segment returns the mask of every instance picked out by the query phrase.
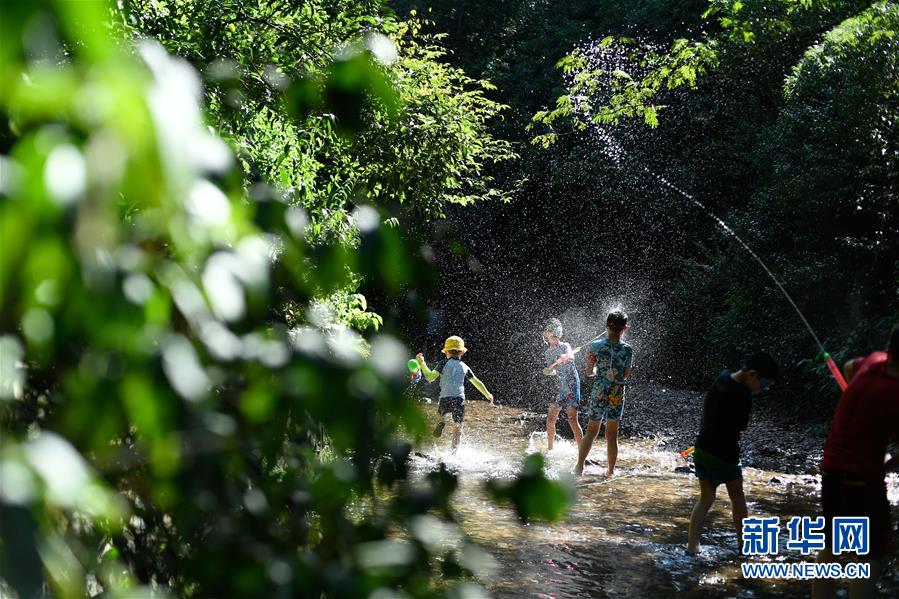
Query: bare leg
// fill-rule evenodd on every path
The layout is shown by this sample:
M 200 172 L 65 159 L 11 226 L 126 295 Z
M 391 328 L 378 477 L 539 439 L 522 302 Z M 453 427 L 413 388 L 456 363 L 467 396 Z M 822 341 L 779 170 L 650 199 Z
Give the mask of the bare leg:
M 700 538 L 706 516 L 715 498 L 716 488 L 709 480 L 699 480 L 700 496 L 693 508 L 690 521 L 688 536 L 687 552 L 698 553 L 700 549 Z
M 743 519 L 747 517 L 748 513 L 745 497 L 743 490 L 743 481 L 741 477 L 725 484 L 731 503 L 733 521 L 736 530 L 738 542 L 738 552 L 742 552 L 742 525 Z
M 549 405 L 548 411 L 546 428 L 547 432 L 547 449 L 552 451 L 554 443 L 554 439 L 556 431 L 556 424 L 561 408 L 558 404 L 553 403 Z
M 849 583 L 849 599 L 866 599 L 873 598 L 876 593 L 876 582 L 883 569 L 886 562 L 886 558 L 869 559 L 870 569 L 870 577 L 862 579 L 851 579 Z
M 612 476 L 614 473 L 614 469 L 617 461 L 618 449 L 618 421 L 606 421 L 605 435 L 607 444 L 607 456 L 608 476 Z
M 459 445 L 463 427 L 462 423 L 453 422 L 452 450 L 455 451 Z
M 445 419 L 446 417 L 446 413 L 440 414 L 438 411 L 439 420 L 433 432 L 435 437 L 440 437 L 442 434 L 446 423 Z
M 837 595 L 836 592 L 837 589 L 836 580 L 828 578 L 815 578 L 812 582 L 812 599 L 835 599 Z M 829 548 L 826 548 L 820 552 L 817 559 L 817 563 L 827 563 L 835 561 L 835 557 Z
M 567 410 L 568 422 L 573 433 L 576 445 L 579 447 L 583 437 L 583 432 L 578 421 L 578 414 L 577 409 L 573 407 L 569 407 Z
M 575 468 L 575 474 L 579 476 L 583 473 L 584 465 L 586 458 L 599 431 L 601 421 L 591 420 L 588 423 L 586 431 L 579 446 L 578 462 Z

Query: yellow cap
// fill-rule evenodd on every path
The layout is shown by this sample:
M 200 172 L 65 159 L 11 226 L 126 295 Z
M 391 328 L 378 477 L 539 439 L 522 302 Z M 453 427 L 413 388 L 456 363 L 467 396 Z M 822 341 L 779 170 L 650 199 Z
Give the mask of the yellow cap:
M 457 336 L 451 336 L 446 339 L 442 352 L 445 354 L 450 350 L 456 350 L 464 353 L 468 350 L 465 347 L 464 342 L 462 338 Z

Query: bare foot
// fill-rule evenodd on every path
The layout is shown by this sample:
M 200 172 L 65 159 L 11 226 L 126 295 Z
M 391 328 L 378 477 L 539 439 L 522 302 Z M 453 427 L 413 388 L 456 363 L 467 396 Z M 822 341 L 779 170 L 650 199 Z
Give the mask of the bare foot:
M 574 475 L 579 477 L 583 475 L 583 471 L 584 469 L 583 465 L 577 465 L 574 470 Z
M 693 555 L 697 555 L 700 553 L 700 549 L 699 545 L 692 547 L 688 544 L 686 547 L 686 552 L 689 554 Z

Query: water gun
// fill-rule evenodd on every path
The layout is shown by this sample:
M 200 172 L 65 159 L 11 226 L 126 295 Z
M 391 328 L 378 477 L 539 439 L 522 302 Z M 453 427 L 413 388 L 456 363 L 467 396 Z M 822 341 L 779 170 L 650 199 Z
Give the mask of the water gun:
M 565 354 L 556 360 L 544 369 L 544 373 L 548 374 L 552 372 L 555 367 L 573 358 L 571 356 L 578 353 L 583 347 L 578 347 L 573 350 L 571 354 Z
M 828 352 L 824 351 L 821 356 L 837 383 L 841 390 L 845 390 L 848 385 L 843 375 Z
M 544 373 L 550 374 L 553 369 L 557 366 L 561 364 L 566 361 L 569 354 L 565 354 L 544 369 Z M 592 339 L 585 344 L 577 347 L 573 349 L 571 355 L 577 354 L 580 351 L 586 346 L 595 341 L 599 339 L 608 332 L 604 331 L 597 336 Z
M 695 446 L 690 446 L 678 454 L 684 459 L 686 459 L 693 454 L 695 450 Z
M 417 383 L 421 380 L 422 374 L 420 365 L 415 358 L 408 360 L 407 365 L 412 383 Z

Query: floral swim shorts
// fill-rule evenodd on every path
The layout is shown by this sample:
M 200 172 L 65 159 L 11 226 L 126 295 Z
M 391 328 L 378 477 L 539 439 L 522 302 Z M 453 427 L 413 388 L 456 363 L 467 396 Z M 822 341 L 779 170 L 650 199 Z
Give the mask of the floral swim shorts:
M 555 403 L 563 409 L 573 408 L 577 409 L 581 400 L 579 380 L 575 379 L 569 379 L 566 390 L 558 389 Z
M 599 385 L 595 385 L 589 401 L 588 414 L 590 420 L 612 422 L 616 422 L 620 420 L 623 413 L 624 403 L 624 386 L 614 384 L 609 387 L 603 387 Z

